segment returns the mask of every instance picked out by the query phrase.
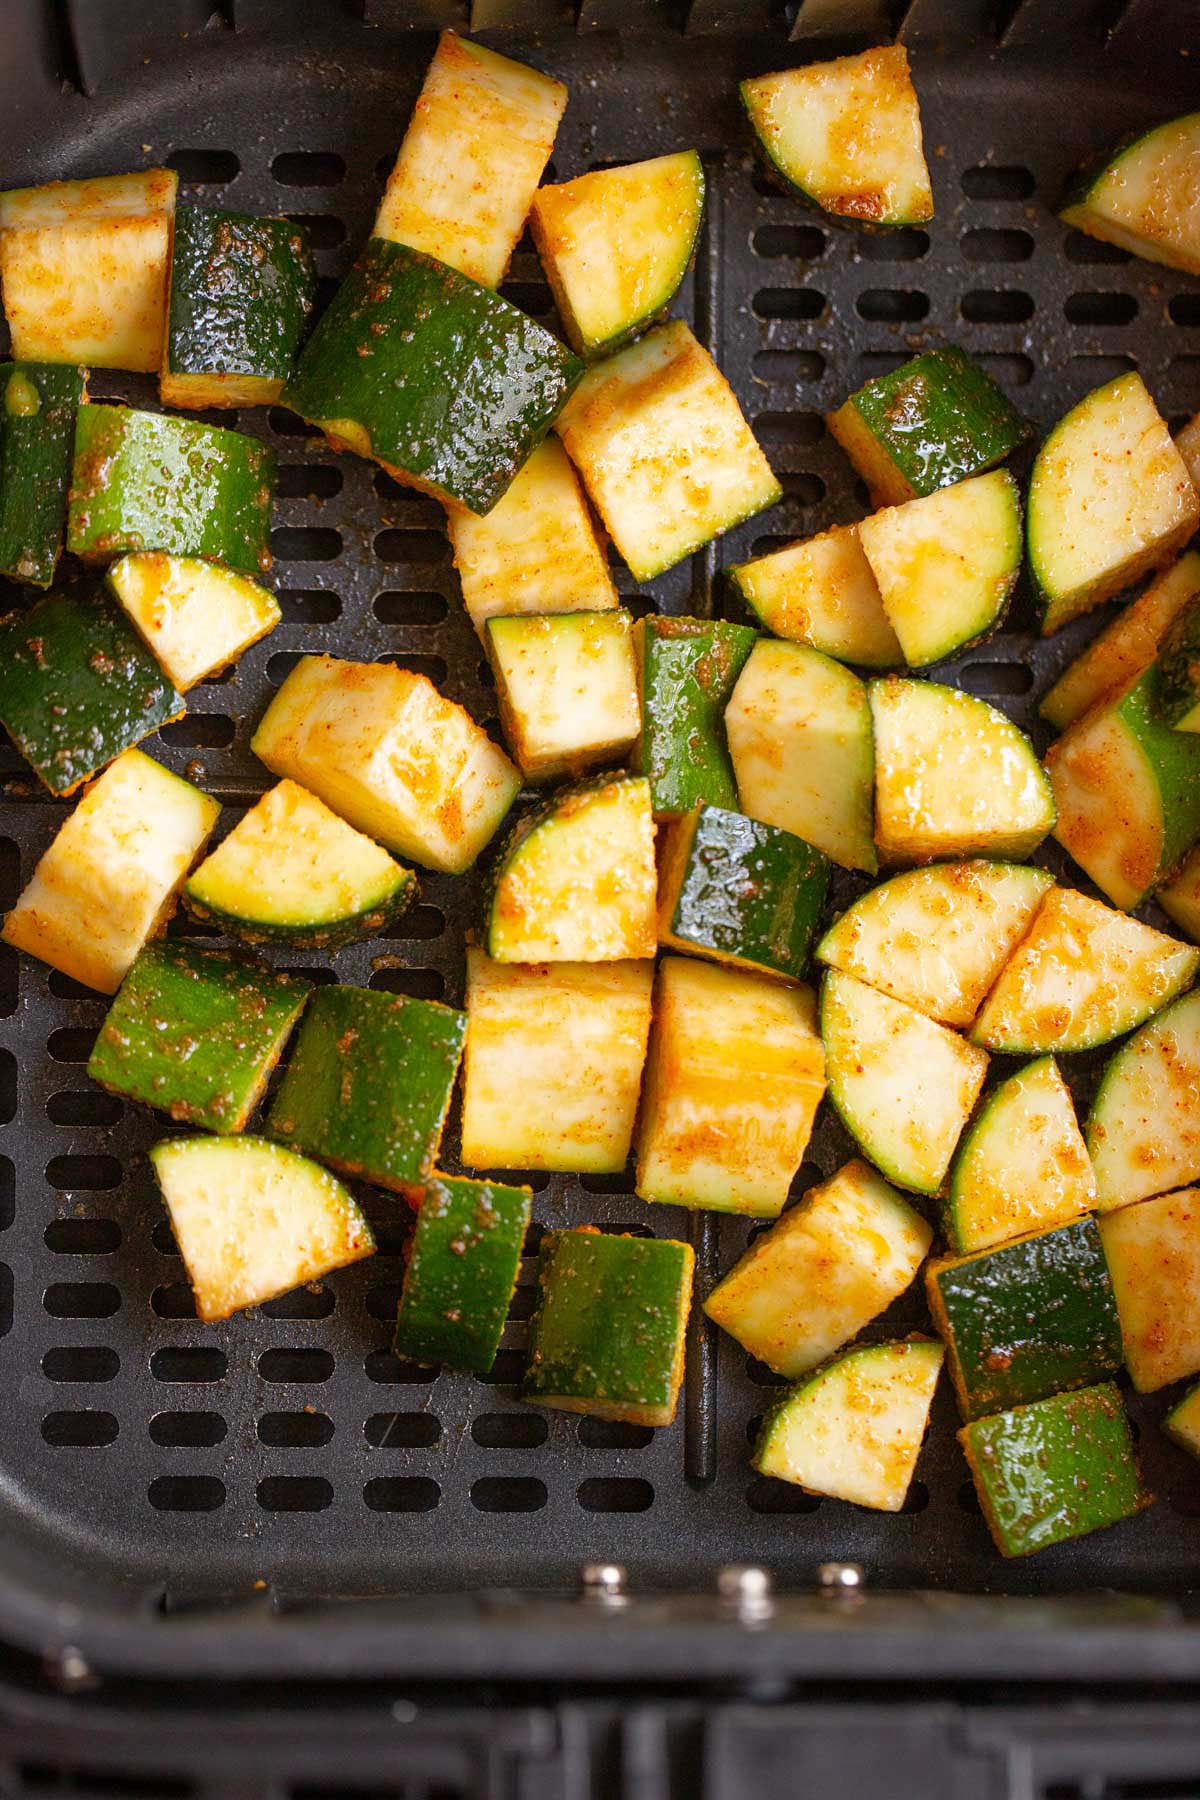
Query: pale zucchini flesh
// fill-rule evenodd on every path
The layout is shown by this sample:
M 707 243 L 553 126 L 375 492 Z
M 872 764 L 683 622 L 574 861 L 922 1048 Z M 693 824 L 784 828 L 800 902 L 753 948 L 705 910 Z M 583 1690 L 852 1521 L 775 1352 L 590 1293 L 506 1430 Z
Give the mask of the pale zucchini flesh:
M 1038 711 L 1061 732 L 1098 702 L 1139 676 L 1155 659 L 1164 633 L 1183 608 L 1200 592 L 1200 553 L 1188 551 L 1171 567 L 1156 577 L 1074 660 L 1042 699 Z
M 1187 1391 L 1164 1418 L 1162 1427 L 1167 1436 L 1193 1456 L 1200 1458 L 1200 1384 L 1196 1384 Z
M 620 610 L 492 617 L 486 624 L 486 646 L 497 686 L 501 720 L 511 752 L 527 781 L 538 781 L 579 773 L 595 765 L 622 759 L 633 749 L 641 729 L 638 668 L 629 613 Z
M 1127 1364 L 1135 1389 L 1145 1393 L 1200 1372 L 1200 1189 L 1192 1188 L 1147 1199 L 1104 1215 L 1098 1225 L 1113 1284 Z
M 1200 413 L 1197 413 L 1175 433 L 1175 442 L 1194 486 L 1200 491 Z
M 244 651 L 272 631 L 283 615 L 273 594 L 246 575 L 196 558 L 176 557 L 160 552 L 138 552 L 119 559 L 107 572 L 107 582 L 123 609 L 176 688 L 182 693 L 233 663 Z
M 728 569 L 727 573 L 737 592 L 770 632 L 782 639 L 807 644 L 829 656 L 861 666 L 884 669 L 899 666 L 905 658 L 884 608 L 878 585 L 862 547 L 857 525 L 838 525 L 811 538 Z
M 1174 923 L 1194 942 L 1200 943 L 1200 847 L 1190 852 L 1172 878 L 1156 892 L 1155 898 Z
M 1200 990 L 1184 995 L 1147 1022 L 1113 1057 L 1105 1069 L 1086 1127 L 1086 1140 L 1096 1175 L 1099 1208 L 1109 1210 L 1200 1180 L 1200 1119 L 1195 1098 L 1200 1089 Z
M 1139 257 L 1200 275 L 1200 111 L 1161 124 L 1118 149 L 1100 172 L 1085 179 L 1061 215 L 1066 223 L 1092 236 L 1117 245 Z
M 947 1235 L 954 1250 L 961 1253 L 990 1248 L 1024 1233 L 1046 1231 L 1079 1217 L 1096 1204 L 1096 1182 L 1070 1093 L 1053 1057 L 1044 1057 L 1022 1068 L 994 1089 L 963 1137 L 952 1167 L 945 1213 Z

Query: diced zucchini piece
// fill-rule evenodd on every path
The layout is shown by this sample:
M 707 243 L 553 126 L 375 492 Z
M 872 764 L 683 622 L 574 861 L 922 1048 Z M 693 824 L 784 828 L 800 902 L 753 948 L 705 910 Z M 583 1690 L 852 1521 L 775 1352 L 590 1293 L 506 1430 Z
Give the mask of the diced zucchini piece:
M 1033 468 L 1027 506 L 1027 533 L 1030 564 L 1043 612 L 1042 631 L 1046 636 L 1170 560 L 1195 530 L 1200 517 L 1200 501 L 1183 461 L 1139 373 L 1129 372 L 1091 391 L 1058 422 L 1041 446 Z
M 174 909 L 178 887 L 212 831 L 220 810 L 219 803 L 137 750 L 127 750 L 92 784 L 65 820 L 3 924 L 4 939 L 83 984 L 113 994 L 146 941 L 164 926 Z
M 88 562 L 108 562 L 127 552 L 149 550 L 205 558 L 255 575 L 271 568 L 270 531 L 276 459 L 273 448 L 245 434 L 191 420 L 111 405 L 85 404 L 78 411 L 68 517 L 67 548 Z
M 676 320 L 653 330 L 636 343 L 589 368 L 555 426 L 621 556 L 638 582 L 649 581 L 724 531 L 778 501 L 782 491 L 725 378 L 684 322 Z
M 500 499 L 482 518 L 458 506 L 447 509 L 447 528 L 466 608 L 476 631 L 484 638 L 486 621 L 493 616 L 616 609 L 619 598 L 578 477 L 558 438 L 550 436 L 537 445 Z
M 683 151 L 616 168 L 593 171 L 565 184 L 542 186 L 534 196 L 529 216 L 530 229 L 571 345 L 585 358 L 613 351 L 663 314 L 680 286 L 692 258 L 704 208 L 705 184 L 703 165 L 696 151 Z
M 1165 122 L 1122 143 L 1099 167 L 1087 170 L 1068 197 L 1060 217 L 1069 225 L 1092 236 L 1117 245 L 1138 257 L 1200 275 L 1200 192 L 1195 175 L 1200 162 L 1200 111 Z
M 149 1152 L 185 1266 L 194 1290 L 197 1316 L 206 1323 L 223 1319 L 372 1255 L 375 1245 L 369 1225 L 348 1189 L 325 1168 L 276 1144 L 245 1136 L 233 1138 L 186 1137 L 164 1140 Z
M 726 572 L 738 594 L 771 634 L 808 645 L 834 658 L 873 668 L 891 668 L 904 661 L 900 646 L 884 608 L 877 583 L 862 548 L 856 524 L 838 525 L 809 539 L 730 568 Z
M 899 226 L 920 224 L 933 217 L 933 198 L 923 148 L 918 100 L 910 76 L 907 54 L 903 46 L 888 46 L 743 81 L 738 90 L 761 150 L 787 186 L 829 214 L 866 225 Z
M 1200 491 L 1200 413 L 1197 413 L 1175 433 L 1175 443 L 1184 462 L 1194 486 Z
M 582 772 L 595 765 L 624 758 L 637 742 L 640 728 L 638 673 L 630 614 L 620 610 L 492 617 L 486 622 L 485 641 L 496 683 L 501 721 L 512 752 L 527 781 L 539 781 Z
M 83 371 L 75 367 L 32 363 L 0 364 L 0 574 L 44 588 L 52 583 L 62 546 L 73 451 L 76 412 L 86 390 Z
M 648 616 L 638 622 L 634 634 L 639 666 L 642 729 L 634 765 L 649 778 L 655 818 L 681 815 L 699 802 L 732 809 L 736 800 L 735 782 L 723 725 L 724 710 L 758 637 L 753 629 L 727 622 L 681 617 Z
M 69 589 L 46 595 L 29 610 L 0 620 L 0 720 L 43 784 L 55 795 L 68 794 L 166 721 L 182 716 L 185 704 L 119 608 L 102 594 Z
M 830 1098 L 845 1125 L 867 1155 L 889 1179 L 905 1188 L 928 1194 L 937 1193 L 984 1081 L 989 1057 L 951 1031 L 908 1006 L 837 970 L 827 971 L 821 990 L 821 1035 L 825 1045 Z
M 1002 1556 L 1022 1556 L 1109 1526 L 1140 1511 L 1150 1501 L 1142 1487 L 1128 1422 L 1118 1389 L 1110 1382 L 1056 1395 L 968 1423 L 958 1432 L 988 1527 Z
M 302 657 L 286 677 L 251 739 L 251 748 L 273 773 L 299 781 L 351 824 L 399 854 L 444 872 L 459 873 L 470 867 L 497 830 L 521 787 L 517 770 L 464 709 L 442 695 L 425 676 L 384 663 L 366 664 L 315 655 Z
M 1052 790 L 1028 737 L 1001 712 L 977 697 L 939 684 L 891 677 L 869 683 L 868 691 L 874 728 L 876 844 L 882 861 L 909 863 L 974 856 L 1021 859 L 1031 854 L 1055 824 Z
M 1001 461 L 1030 437 L 1032 429 L 990 377 L 960 348 L 950 344 L 927 352 L 867 382 L 825 419 L 829 430 L 869 488 L 876 506 L 896 505 L 967 479 Z
M 550 152 L 567 99 L 567 87 L 549 76 L 447 30 L 441 33 L 374 224 L 374 236 L 414 247 L 489 288 L 502 282 Z
M 286 405 L 323 431 L 332 445 L 379 461 L 396 478 L 482 515 L 498 502 L 555 419 L 583 370 L 583 364 L 549 332 L 496 294 L 419 251 L 377 236 L 370 240 L 310 336 L 282 398 Z
M 540 1250 L 538 1304 L 530 1324 L 530 1356 L 520 1397 L 528 1402 L 606 1419 L 656 1427 L 672 1424 L 683 1373 L 686 1326 L 691 1299 L 694 1259 L 690 1245 L 670 1240 L 611 1235 L 585 1229 L 546 1232 Z
M 898 874 L 857 899 L 824 935 L 815 952 L 819 961 L 856 977 L 950 1026 L 969 1026 L 1009 956 L 1024 935 L 1052 878 L 1046 871 L 1019 864 L 978 860 L 935 865 Z
M 1162 1420 L 1162 1429 L 1179 1447 L 1200 1459 L 1200 1382 L 1190 1387 Z
M 494 962 L 479 949 L 468 947 L 466 1005 L 468 1020 L 462 1104 L 462 1154 L 465 1164 L 482 1169 L 545 1169 L 584 1173 L 616 1173 L 626 1168 L 651 1024 L 652 962 L 515 964 Z
M 1200 846 L 1189 853 L 1173 877 L 1156 891 L 1154 898 L 1175 924 L 1195 942 L 1200 942 Z
M 829 879 L 829 863 L 824 854 L 790 833 L 740 814 L 710 806 L 698 806 L 670 826 L 659 874 L 658 938 L 666 947 L 733 966 L 799 979 L 806 973 L 814 931 L 824 905 Z
M 1154 578 L 1141 595 L 1124 607 L 1068 667 L 1040 702 L 1039 713 L 1061 732 L 1097 703 L 1119 689 L 1123 691 L 1155 660 L 1163 634 L 1174 618 L 1200 591 L 1200 553 L 1189 551 L 1168 569 Z
M 636 1191 L 644 1200 L 765 1217 L 778 1217 L 802 1160 L 825 1087 L 825 1062 L 811 989 L 671 955 L 660 964 L 655 991 L 655 1013 L 640 1115 Z
M 921 1447 L 944 1354 L 942 1345 L 914 1337 L 905 1341 L 855 1346 L 815 1371 L 767 1414 L 751 1462 L 760 1473 L 800 1486 L 808 1491 L 886 1512 L 902 1510 Z
M 1184 995 L 1148 1022 L 1108 1061 L 1086 1125 L 1086 1140 L 1097 1178 L 1098 1206 L 1105 1211 L 1200 1180 L 1200 1122 L 1195 1099 L 1200 1087 L 1200 989 Z
M 959 1253 L 987 1249 L 1026 1232 L 1046 1231 L 1077 1218 L 1096 1204 L 1096 1180 L 1076 1118 L 1072 1096 L 1053 1057 L 1046 1056 L 1028 1064 L 1002 1082 L 989 1095 L 963 1137 L 953 1163 L 944 1210 L 945 1229 L 951 1248 Z
M 436 1175 L 424 1185 L 408 1250 L 393 1347 L 395 1354 L 424 1364 L 444 1364 L 455 1370 L 486 1375 L 494 1362 L 513 1295 L 531 1210 L 531 1189 Z
M 1101 1216 L 1099 1228 L 1112 1278 L 1130 1375 L 1138 1392 L 1148 1392 L 1200 1372 L 1200 1189 L 1189 1188 L 1139 1201 Z
M 930 1226 L 876 1172 L 860 1161 L 853 1161 L 815 1188 L 752 1242 L 748 1250 L 715 1287 L 704 1304 L 704 1311 L 757 1359 L 779 1373 L 794 1378 L 814 1368 L 849 1341 L 910 1286 L 933 1240 Z
M 1158 674 L 1154 698 L 1159 718 L 1176 730 L 1192 733 L 1200 732 L 1200 601 L 1194 600 L 1178 614 L 1165 632 L 1157 660 Z
M 224 1136 L 244 1131 L 309 995 L 309 984 L 293 975 L 219 951 L 177 940 L 151 942 L 139 953 L 100 1029 L 88 1065 L 88 1075 L 106 1089 L 169 1113 L 172 1118 Z
M 18 359 L 153 372 L 158 370 L 164 334 L 171 225 L 178 179 L 171 169 L 155 168 L 132 173 L 9 191 L 0 196 L 0 282 L 15 355 Z
M 871 713 L 864 684 L 852 672 L 810 646 L 763 639 L 753 647 L 725 712 L 726 734 L 736 779 L 739 805 L 748 815 L 803 838 L 841 866 L 873 872 L 877 866 L 873 830 L 874 751 Z
M 558 793 L 519 820 L 498 860 L 487 917 L 487 949 L 495 960 L 516 963 L 618 961 L 654 956 L 656 947 L 656 871 L 649 785 L 643 778 L 603 777 Z
M 245 650 L 272 631 L 282 616 L 274 595 L 249 577 L 196 558 L 171 556 L 158 550 L 125 555 L 108 569 L 107 581 L 115 597 L 172 682 L 181 693 L 235 662 Z

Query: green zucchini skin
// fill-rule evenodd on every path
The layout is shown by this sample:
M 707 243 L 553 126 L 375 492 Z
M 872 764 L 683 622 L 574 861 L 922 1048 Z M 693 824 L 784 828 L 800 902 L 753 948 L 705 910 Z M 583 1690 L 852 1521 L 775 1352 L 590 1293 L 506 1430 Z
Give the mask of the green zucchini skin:
M 52 583 L 62 545 L 77 411 L 85 393 L 84 371 L 70 366 L 30 363 L 13 363 L 0 366 L 0 575 L 46 589 Z
M 443 1364 L 455 1371 L 486 1374 L 494 1363 L 514 1290 L 532 1203 L 532 1189 L 438 1175 L 424 1185 L 409 1249 L 394 1338 L 394 1354 L 425 1364 Z
M 272 566 L 269 539 L 276 457 L 273 449 L 250 436 L 197 421 L 112 405 L 84 404 L 77 413 L 73 472 L 68 508 L 68 548 L 86 561 L 107 562 L 130 551 L 155 550 L 216 561 L 250 574 L 261 574 Z
M 0 621 L 0 718 L 22 754 L 51 793 L 65 795 L 165 722 L 184 714 L 185 704 L 119 608 L 101 592 L 68 590 L 46 595 L 27 612 Z
M 303 227 L 288 220 L 182 206 L 175 212 L 164 375 L 236 375 L 276 383 L 278 392 L 291 373 L 316 295 L 317 277 L 308 237 Z
M 1123 1365 L 1123 1346 L 1114 1293 L 1096 1221 L 1090 1216 L 965 1257 L 941 1259 L 927 1266 L 926 1284 L 934 1322 L 947 1347 L 950 1371 L 964 1419 L 970 1420 L 1113 1377 Z
M 732 811 L 738 805 L 736 784 L 723 726 L 723 711 L 759 634 L 751 627 L 693 618 L 649 616 L 634 628 L 641 684 L 642 730 L 632 761 L 635 768 L 650 779 L 652 804 L 656 817 L 686 812 L 700 802 Z
M 285 404 L 336 439 L 339 425 L 350 424 L 367 437 L 364 453 L 428 490 L 482 515 L 498 501 L 533 449 L 546 434 L 584 370 L 584 364 L 557 339 L 496 294 L 436 260 L 399 243 L 373 237 L 340 288 L 305 347 L 283 397 Z
M 1192 602 L 1174 620 L 1164 637 L 1157 662 L 1158 677 L 1154 701 L 1159 720 L 1178 730 L 1190 732 L 1200 731 L 1200 603 Z
M 340 1171 L 404 1194 L 418 1188 L 432 1174 L 465 1037 L 466 1015 L 441 1004 L 337 984 L 318 990 L 306 1015 L 289 1065 L 272 1104 L 267 1123 L 267 1135 Z
M 147 945 L 130 969 L 99 1033 L 88 1064 L 88 1075 L 109 1091 L 162 1110 L 175 1119 L 225 1136 L 243 1131 L 307 999 L 310 985 L 298 977 L 247 959 L 180 940 L 158 940 Z

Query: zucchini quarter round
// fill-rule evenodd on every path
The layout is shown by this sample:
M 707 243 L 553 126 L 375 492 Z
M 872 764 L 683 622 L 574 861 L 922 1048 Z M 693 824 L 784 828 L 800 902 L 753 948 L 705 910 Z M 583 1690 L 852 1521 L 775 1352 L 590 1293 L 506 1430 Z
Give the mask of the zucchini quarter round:
M 485 630 L 486 648 L 495 679 L 502 727 L 525 780 L 540 781 L 563 775 L 578 775 L 593 765 L 621 759 L 636 746 L 641 724 L 637 662 L 630 614 L 617 610 L 489 617 Z
M 1187 1390 L 1162 1421 L 1162 1430 L 1172 1441 L 1195 1457 L 1200 1458 L 1200 1384 L 1196 1384 Z
M 903 653 L 883 606 L 878 584 L 864 553 L 857 526 L 848 523 L 726 570 L 733 588 L 771 634 L 790 641 L 807 644 L 833 658 L 871 668 L 890 668 L 903 662 Z
M 1099 168 L 1090 170 L 1076 184 L 1061 214 L 1066 223 L 1092 236 L 1117 245 L 1139 257 L 1200 275 L 1200 185 L 1195 174 L 1200 164 L 1200 113 L 1195 112 L 1163 123 L 1120 146 Z
M 1192 1188 L 1150 1198 L 1105 1214 L 1098 1223 L 1112 1278 L 1130 1375 L 1138 1392 L 1152 1391 L 1200 1371 L 1200 1190 Z
M 62 546 L 73 451 L 76 413 L 86 389 L 81 369 L 50 364 L 0 363 L 0 575 L 45 588 L 52 583 Z
M 1155 899 L 1176 925 L 1195 942 L 1200 942 L 1200 846 L 1190 852 L 1171 879 L 1156 892 Z
M 1124 691 L 1155 660 L 1163 634 L 1177 615 L 1200 591 L 1200 553 L 1190 551 L 1152 581 L 1142 593 L 1118 614 L 1069 666 L 1040 702 L 1039 711 L 1050 724 L 1062 731 L 1115 690 Z
M 641 710 L 641 734 L 635 760 L 638 770 L 649 778 L 655 818 L 677 815 L 702 802 L 732 808 L 737 795 L 722 719 L 726 705 L 742 670 L 758 637 L 752 629 L 731 623 L 683 617 L 648 616 L 637 623 L 634 635 L 639 667 Z
M 944 1210 L 945 1231 L 952 1248 L 960 1252 L 989 1248 L 1025 1232 L 1046 1230 L 1080 1216 L 1096 1204 L 1096 1183 L 1070 1093 L 1053 1057 L 1046 1056 L 1025 1066 L 991 1092 L 961 1140 L 953 1165 Z
M 486 1375 L 495 1360 L 516 1282 L 532 1204 L 531 1189 L 436 1175 L 423 1186 L 408 1252 L 393 1345 L 394 1354 L 427 1364 L 440 1363 L 456 1370 Z
M 1086 1127 L 1087 1144 L 1097 1178 L 1099 1207 L 1108 1210 L 1200 1180 L 1200 1119 L 1197 1115 L 1196 1095 L 1200 1088 L 1200 991 L 1194 990 L 1164 1008 L 1115 1053 L 1104 1071 Z
M 273 630 L 282 615 L 274 595 L 247 576 L 197 559 L 150 551 L 125 556 L 108 568 L 107 583 L 120 606 L 181 694 L 236 661 L 241 654 Z

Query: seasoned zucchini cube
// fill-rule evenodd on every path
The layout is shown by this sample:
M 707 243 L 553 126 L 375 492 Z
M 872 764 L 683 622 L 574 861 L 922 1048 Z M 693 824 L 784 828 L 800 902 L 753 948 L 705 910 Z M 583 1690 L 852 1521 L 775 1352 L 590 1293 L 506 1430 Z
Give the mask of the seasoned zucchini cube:
M 273 594 L 247 576 L 195 558 L 170 556 L 162 552 L 143 552 L 124 556 L 107 571 L 107 585 L 180 694 L 236 661 L 243 652 L 274 629 L 282 614 Z
M 735 779 L 725 736 L 723 713 L 758 636 L 754 629 L 725 622 L 688 618 L 651 616 L 639 621 L 635 629 L 641 697 L 641 733 L 634 764 L 649 779 L 655 818 L 675 816 L 701 802 L 732 809 L 736 799 Z
M 944 1209 L 944 1227 L 952 1249 L 962 1252 L 988 1248 L 1028 1231 L 1043 1231 L 1078 1217 L 1096 1205 L 1096 1180 L 1076 1118 L 1072 1097 L 1053 1057 L 1046 1056 L 1028 1064 L 1000 1084 L 988 1096 L 962 1138 L 952 1166 Z
M 636 744 L 640 727 L 638 675 L 630 615 L 620 610 L 489 617 L 484 639 L 496 681 L 501 721 L 512 752 L 527 781 L 539 781 L 581 772 L 594 765 L 623 758 Z
M 857 526 L 847 523 L 726 570 L 735 591 L 769 631 L 780 638 L 808 645 L 833 658 L 872 668 L 891 668 L 903 662 L 903 653 L 883 606 L 878 584 L 863 550 Z
M 78 368 L 38 363 L 9 363 L 0 365 L 0 575 L 45 588 L 52 583 L 62 547 L 77 409 L 85 393 L 84 372 Z
M 1179 1379 L 1200 1374 L 1200 1189 L 1189 1188 L 1127 1205 L 1101 1216 L 1099 1228 L 1112 1278 L 1130 1375 L 1138 1392 L 1153 1391 Z
M 692 1289 L 694 1254 L 689 1245 L 671 1240 L 608 1235 L 585 1229 L 546 1232 L 540 1250 L 538 1303 L 530 1325 L 530 1357 L 520 1396 L 529 1403 L 654 1427 L 672 1423 L 683 1373 L 685 1336 Z
M 1175 1443 L 1195 1457 L 1200 1458 L 1200 1384 L 1195 1384 L 1187 1390 L 1183 1396 L 1166 1415 L 1162 1422 L 1162 1429 Z
M 1200 1089 L 1200 990 L 1192 990 L 1148 1021 L 1117 1051 L 1104 1070 L 1086 1127 L 1087 1146 L 1097 1178 L 1098 1208 L 1106 1210 L 1200 1181 L 1200 1121 L 1195 1098 Z
M 1083 173 L 1068 195 L 1061 216 L 1066 223 L 1094 237 L 1117 245 L 1136 256 L 1200 275 L 1200 227 L 1197 223 L 1195 173 L 1200 157 L 1200 113 L 1193 112 L 1158 125 L 1119 146 L 1114 153 Z
M 1045 695 L 1038 708 L 1042 716 L 1061 732 L 1098 702 L 1115 691 L 1126 692 L 1132 682 L 1146 670 L 1157 655 L 1162 638 L 1173 620 L 1200 592 L 1200 553 L 1188 550 L 1176 563 L 1159 575 L 1092 640 Z
M 531 1212 L 531 1189 L 435 1175 L 423 1187 L 408 1252 L 394 1340 L 394 1354 L 425 1364 L 444 1364 L 454 1370 L 485 1374 L 492 1368 L 511 1302 Z

